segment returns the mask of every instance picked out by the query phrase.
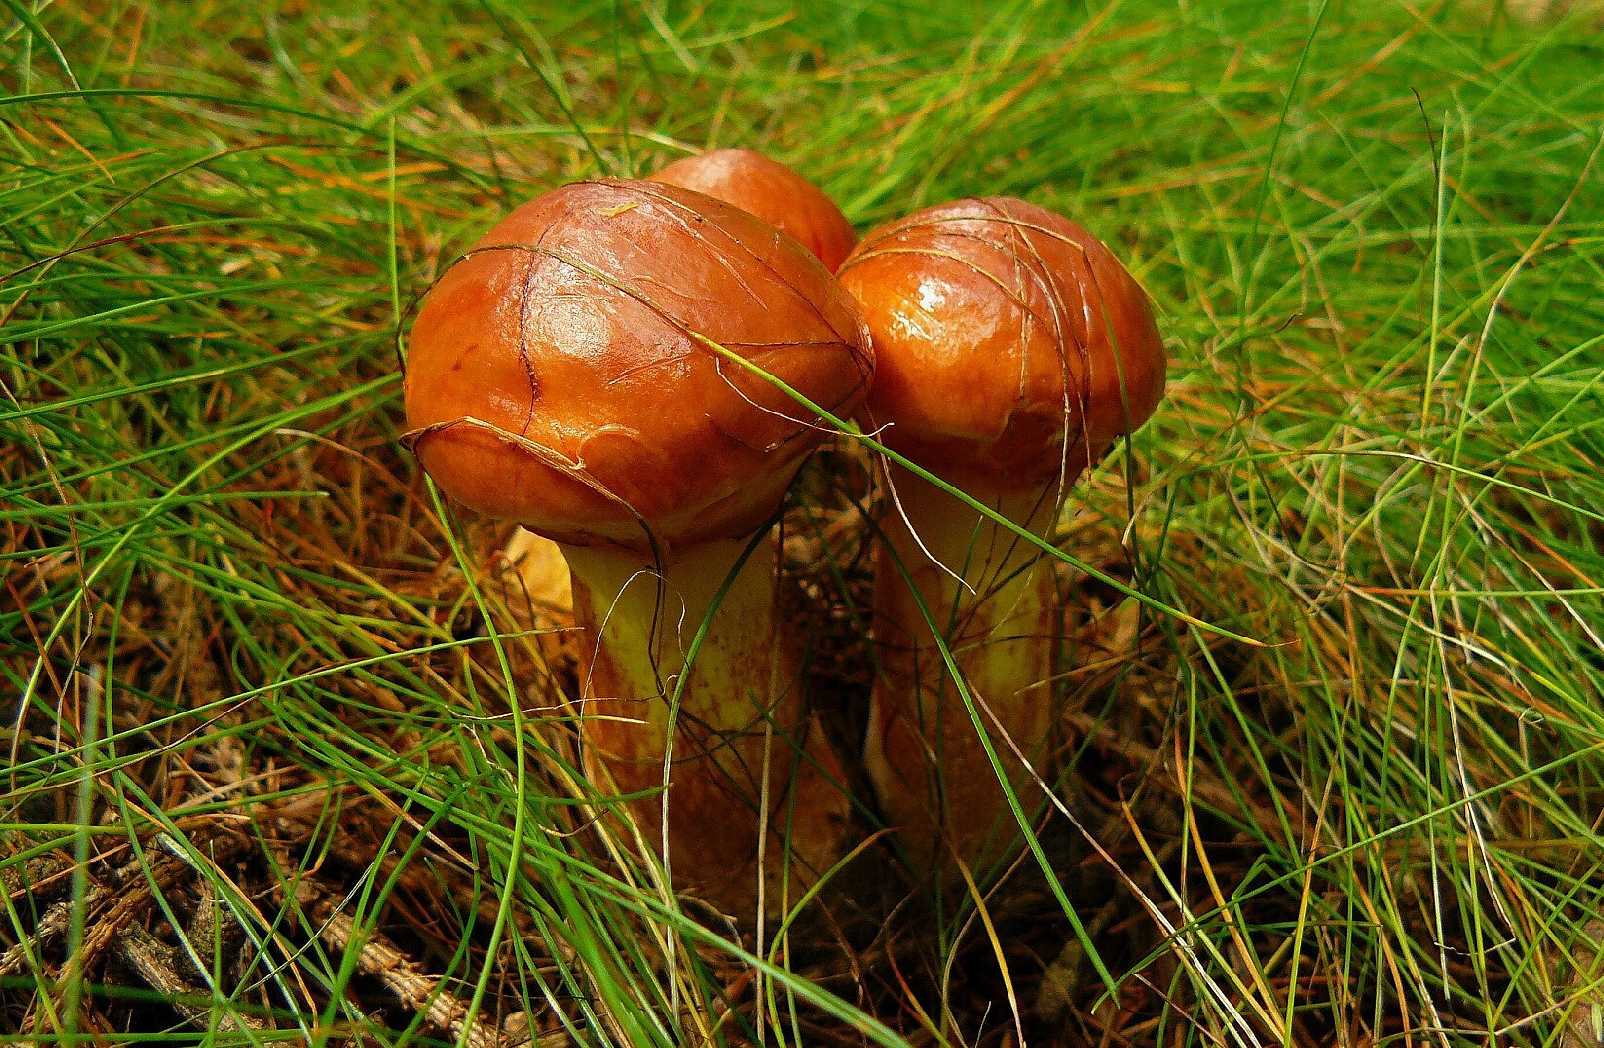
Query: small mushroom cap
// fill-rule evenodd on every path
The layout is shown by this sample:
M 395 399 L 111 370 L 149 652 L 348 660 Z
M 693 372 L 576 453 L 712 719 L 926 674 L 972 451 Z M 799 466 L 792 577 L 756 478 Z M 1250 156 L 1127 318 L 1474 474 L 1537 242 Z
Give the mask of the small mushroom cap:
M 636 548 L 743 535 L 774 512 L 798 465 L 830 430 L 782 390 L 716 352 L 704 338 L 751 362 L 832 412 L 849 413 L 858 407 L 873 374 L 873 359 L 860 313 L 827 271 L 801 244 L 741 210 L 693 191 L 648 182 L 603 180 L 565 185 L 518 208 L 448 269 L 426 296 L 411 330 L 405 389 L 410 440 L 425 469 L 449 495 L 481 513 L 518 520 L 534 532 L 568 543 Z
M 736 206 L 777 227 L 807 246 L 833 273 L 851 251 L 857 240 L 856 232 L 836 205 L 823 191 L 790 168 L 755 151 L 743 149 L 721 149 L 675 161 L 651 177 L 653 181 L 698 191 Z
M 839 280 L 864 310 L 874 345 L 878 371 L 863 416 L 870 427 L 886 426 L 881 439 L 943 475 L 984 478 L 995 484 L 1025 486 L 1063 475 L 1071 478 L 1153 414 L 1162 393 L 1166 366 L 1161 340 L 1146 293 L 1100 241 L 1069 219 L 1016 198 L 990 197 L 955 201 L 922 210 L 872 231 L 839 271 Z

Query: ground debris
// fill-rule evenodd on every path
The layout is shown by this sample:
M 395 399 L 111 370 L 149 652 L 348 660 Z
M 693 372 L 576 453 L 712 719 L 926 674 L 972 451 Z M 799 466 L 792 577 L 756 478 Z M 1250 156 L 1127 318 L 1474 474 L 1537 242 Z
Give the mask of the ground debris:
M 469 1005 L 445 988 L 441 979 L 427 974 L 394 943 L 381 933 L 357 929 L 351 918 L 339 909 L 337 901 L 326 891 L 307 878 L 296 883 L 296 899 L 310 917 L 312 930 L 332 949 L 343 952 L 356 945 L 358 969 L 376 978 L 409 1008 L 421 1014 L 428 1024 L 471 1048 L 508 1048 L 529 1042 L 525 1019 L 515 1037 L 469 1013 Z

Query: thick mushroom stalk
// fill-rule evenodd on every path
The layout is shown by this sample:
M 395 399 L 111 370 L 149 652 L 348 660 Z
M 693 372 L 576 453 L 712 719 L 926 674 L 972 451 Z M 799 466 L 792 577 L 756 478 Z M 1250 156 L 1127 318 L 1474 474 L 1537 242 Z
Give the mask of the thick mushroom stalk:
M 668 827 L 668 851 L 713 899 L 742 900 L 753 892 L 754 828 L 765 823 L 771 891 L 787 854 L 793 869 L 792 899 L 834 861 L 846 817 L 845 773 L 822 733 L 812 723 L 799 685 L 797 644 L 775 618 L 775 543 L 765 534 L 742 563 L 746 540 L 700 543 L 657 562 L 639 553 L 605 548 L 563 546 L 573 576 L 575 623 L 586 632 L 588 656 L 580 666 L 587 760 L 622 793 L 649 794 L 665 785 L 665 756 L 671 760 L 668 788 L 645 832 L 659 834 Z M 712 856 L 742 856 L 747 862 L 722 869 L 705 867 Z M 687 672 L 686 661 L 704 620 L 711 623 Z
M 931 207 L 871 233 L 839 271 L 842 283 L 863 307 L 877 355 L 877 381 L 862 416 L 889 445 L 1030 532 L 1044 537 L 1056 523 L 1070 487 L 1088 465 L 1152 414 L 1163 389 L 1163 350 L 1146 295 L 1102 243 L 1063 217 L 1011 198 L 984 198 Z M 1017 836 L 1017 822 L 935 637 L 946 643 L 1008 782 L 1027 812 L 1039 806 L 1055 721 L 1053 667 L 1060 626 L 1051 566 L 1034 544 L 906 470 L 890 469 L 877 568 L 874 628 L 883 670 L 875 684 L 865 758 L 883 810 L 919 864 L 944 851 L 975 867 L 1002 857 Z
M 743 356 L 820 405 L 851 411 L 860 403 L 873 370 L 866 332 L 852 302 L 803 246 L 743 211 L 689 190 L 643 182 L 601 181 L 564 186 L 518 209 L 445 273 L 426 298 L 412 331 L 405 393 L 414 446 L 423 465 L 448 494 L 480 512 L 514 519 L 561 545 L 572 575 L 575 617 L 587 636 L 578 707 L 585 765 L 603 797 L 624 794 L 649 847 L 666 843 L 675 885 L 746 915 L 761 884 L 778 903 L 780 874 L 802 890 L 838 857 L 848 804 L 838 763 L 807 714 L 791 640 L 775 621 L 773 544 L 765 534 L 798 467 L 829 431 L 775 386 L 724 359 L 709 343 Z M 705 634 L 689 667 L 690 648 L 705 624 Z
M 1030 768 L 1044 774 L 1044 748 L 1051 737 L 1054 639 L 1060 619 L 1052 568 L 1037 548 L 936 486 L 898 467 L 890 472 L 896 505 L 881 517 L 883 543 L 876 551 L 874 625 L 880 663 L 865 744 L 865 761 L 883 810 L 921 864 L 946 842 L 972 863 L 997 854 L 1018 831 L 990 758 L 979 743 L 974 722 L 933 638 L 932 621 L 952 656 L 1017 795 L 1029 810 L 1041 794 L 1030 780 Z M 1017 523 L 1041 534 L 1051 525 L 1057 503 L 1052 489 L 1012 489 L 970 480 L 962 489 Z
M 834 202 L 819 188 L 792 169 L 750 149 L 721 149 L 676 160 L 651 177 L 653 181 L 698 191 L 745 210 L 801 242 L 834 273 L 856 244 L 856 232 Z

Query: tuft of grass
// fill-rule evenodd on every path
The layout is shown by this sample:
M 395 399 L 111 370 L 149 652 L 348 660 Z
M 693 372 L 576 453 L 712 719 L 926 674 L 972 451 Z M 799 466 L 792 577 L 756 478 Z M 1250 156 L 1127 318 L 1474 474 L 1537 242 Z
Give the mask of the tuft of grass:
M 1604 284 L 1604 46 L 1585 4 L 1531 18 L 1526 4 L 1160 3 L 624 4 L 38 4 L 6 0 L 0 50 L 0 1042 L 174 1043 L 999 1044 L 1599 1044 L 1604 1014 Z M 911 897 L 865 800 L 862 851 L 758 940 L 687 899 L 666 899 L 574 767 L 565 622 L 500 555 L 508 534 L 443 506 L 399 447 L 399 340 L 417 293 L 498 214 L 562 180 L 639 172 L 712 144 L 760 147 L 816 179 L 863 226 L 951 196 L 1013 193 L 1072 215 L 1114 245 L 1159 304 L 1173 369 L 1160 415 L 1084 485 L 1057 539 L 1067 600 L 1063 760 L 1024 861 L 955 902 Z M 788 565 L 814 645 L 809 671 L 835 732 L 850 745 L 874 667 L 863 635 L 872 511 L 867 454 L 844 446 L 811 466 L 786 522 Z

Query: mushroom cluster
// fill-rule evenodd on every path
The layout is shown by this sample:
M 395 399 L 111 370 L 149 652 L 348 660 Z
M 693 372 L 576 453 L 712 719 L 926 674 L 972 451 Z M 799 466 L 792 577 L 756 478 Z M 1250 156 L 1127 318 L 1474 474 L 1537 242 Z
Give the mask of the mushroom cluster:
M 1078 475 L 1155 410 L 1165 365 L 1148 298 L 1108 250 L 1076 223 L 1013 198 L 970 199 L 925 210 L 870 233 L 863 242 L 826 194 L 788 168 L 749 150 L 723 150 L 674 162 L 647 181 L 602 179 L 559 187 L 516 209 L 448 267 L 424 298 L 409 335 L 405 385 L 410 447 L 441 490 L 473 511 L 516 522 L 557 544 L 571 574 L 574 619 L 585 640 L 574 698 L 584 767 L 607 808 L 626 816 L 643 850 L 659 855 L 673 886 L 739 915 L 817 882 L 852 844 L 847 765 L 820 728 L 799 677 L 799 640 L 777 610 L 774 524 L 795 474 L 812 451 L 837 432 L 828 420 L 855 417 L 884 444 L 1035 536 L 1048 536 Z M 1055 637 L 1060 633 L 1054 576 L 1037 545 L 921 475 L 885 466 L 872 637 L 881 653 L 862 758 L 880 810 L 920 868 L 947 859 L 980 864 L 1005 854 L 1018 829 L 1001 784 L 1029 806 L 1050 758 Z M 964 697 L 983 710 L 1004 774 L 993 769 Z

